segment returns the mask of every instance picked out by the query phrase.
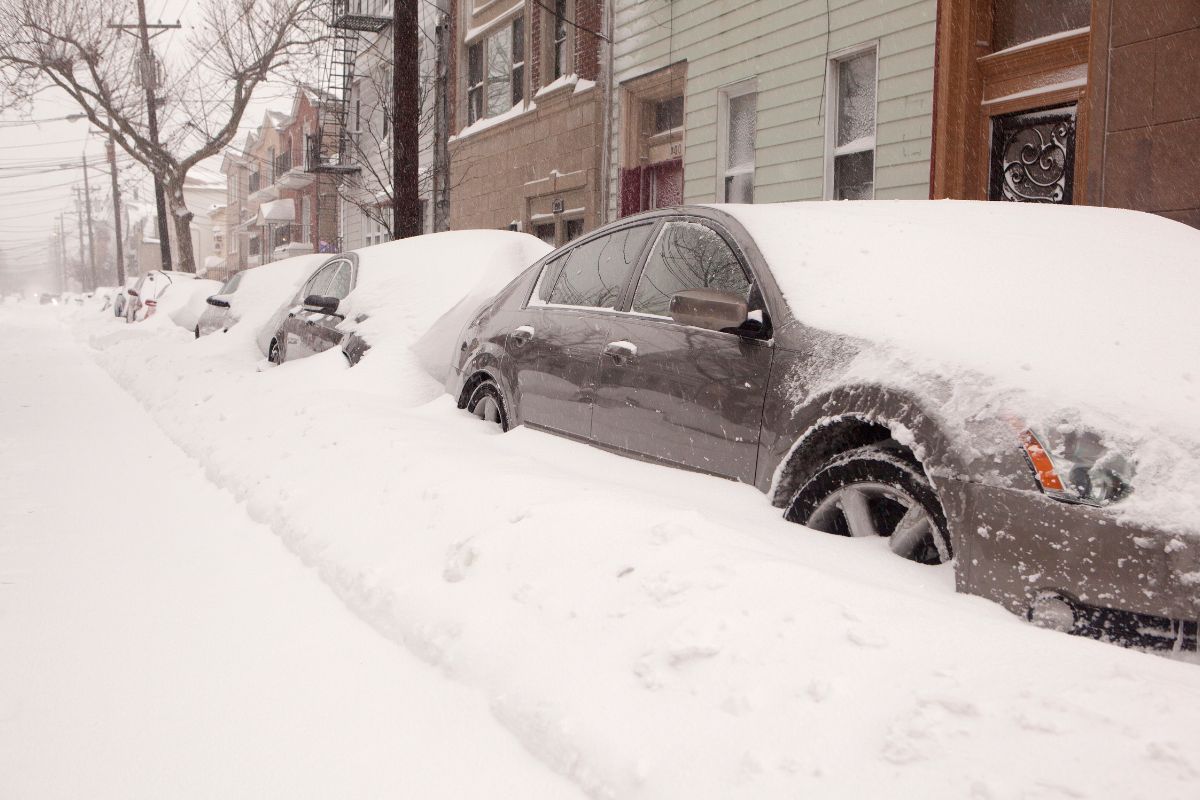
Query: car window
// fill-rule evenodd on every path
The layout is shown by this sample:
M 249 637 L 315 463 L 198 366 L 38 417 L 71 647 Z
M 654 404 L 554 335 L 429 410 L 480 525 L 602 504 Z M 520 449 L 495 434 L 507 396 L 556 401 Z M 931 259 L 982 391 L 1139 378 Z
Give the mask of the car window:
M 225 284 L 220 291 L 221 294 L 230 294 L 235 292 L 241 281 L 242 275 L 245 273 L 239 272 L 232 276 Z
M 351 288 L 352 268 L 350 263 L 346 261 L 338 262 L 337 270 L 332 274 L 327 291 L 325 292 L 326 296 L 334 297 L 340 300 L 345 298 L 349 293 Z
M 328 291 L 334 274 L 341 262 L 335 262 L 325 266 L 310 279 L 309 283 L 304 292 L 305 297 L 310 295 L 325 296 L 329 296 Z
M 552 304 L 606 308 L 615 308 L 621 292 L 640 256 L 653 225 L 647 224 L 624 228 L 607 235 L 592 239 L 572 249 L 560 270 L 546 301 Z
M 656 242 L 637 285 L 631 310 L 638 313 L 668 316 L 672 296 L 679 291 L 707 288 L 727 290 L 749 298 L 751 285 L 736 255 L 722 237 L 709 227 L 698 223 L 679 221 L 666 224 Z

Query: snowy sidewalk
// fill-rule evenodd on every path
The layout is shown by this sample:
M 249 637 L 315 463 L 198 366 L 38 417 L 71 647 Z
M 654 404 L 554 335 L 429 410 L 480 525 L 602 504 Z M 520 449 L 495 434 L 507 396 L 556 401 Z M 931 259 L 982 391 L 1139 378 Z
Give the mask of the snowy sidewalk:
M 262 526 L 252 522 L 230 497 L 213 487 L 124 392 L 84 353 L 50 309 L 21 307 L 0 312 L 0 705 L 0 798 L 163 798 L 572 797 L 578 791 L 530 757 L 494 719 L 481 694 L 449 681 L 361 623 Z

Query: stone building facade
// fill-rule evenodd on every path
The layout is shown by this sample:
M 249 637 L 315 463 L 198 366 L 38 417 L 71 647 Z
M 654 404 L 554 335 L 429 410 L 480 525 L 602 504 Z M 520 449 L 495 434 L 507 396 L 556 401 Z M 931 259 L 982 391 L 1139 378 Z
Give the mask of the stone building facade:
M 601 64 L 605 4 L 597 0 L 455 0 L 450 9 L 452 51 L 450 59 L 450 228 L 513 228 L 526 231 L 554 244 L 562 244 L 604 222 L 605 95 Z

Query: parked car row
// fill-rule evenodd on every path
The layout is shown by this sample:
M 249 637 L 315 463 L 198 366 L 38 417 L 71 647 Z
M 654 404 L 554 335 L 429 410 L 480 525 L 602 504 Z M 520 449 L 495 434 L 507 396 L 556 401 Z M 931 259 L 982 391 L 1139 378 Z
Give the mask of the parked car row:
M 990 599 L 1044 627 L 1147 647 L 1196 650 L 1200 600 L 1200 524 L 1185 511 L 1200 508 L 1200 430 L 1196 390 L 1184 365 L 1200 363 L 1200 331 L 1190 305 L 1200 293 L 1200 232 L 1151 215 L 1097 209 L 924 202 L 685 207 L 648 212 L 612 223 L 551 252 L 513 249 L 512 281 L 467 313 L 461 333 L 444 353 L 442 375 L 460 408 L 505 431 L 521 424 L 636 458 L 753 484 L 790 520 L 808 529 L 842 536 L 882 539 L 895 555 L 925 565 L 953 564 L 958 590 Z M 352 367 L 376 344 L 373 314 L 393 300 L 362 301 L 373 273 L 412 274 L 414 282 L 429 281 L 464 252 L 433 236 L 330 256 L 314 256 L 259 336 L 269 361 L 280 365 L 339 346 Z M 227 329 L 256 268 L 235 276 L 212 296 L 194 331 L 198 337 Z M 1024 261 L 979 247 L 1011 231 L 1040 246 Z M 1145 301 L 1125 291 L 1132 262 L 1154 271 L 1154 290 Z M 420 304 L 420 293 L 397 293 L 394 303 Z M 130 295 L 144 305 L 140 283 Z

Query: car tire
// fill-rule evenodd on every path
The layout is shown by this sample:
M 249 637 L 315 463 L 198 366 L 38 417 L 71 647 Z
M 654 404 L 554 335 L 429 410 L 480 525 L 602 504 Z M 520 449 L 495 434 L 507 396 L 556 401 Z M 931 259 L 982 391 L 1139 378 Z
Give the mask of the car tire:
M 847 536 L 878 536 L 887 538 L 893 552 L 909 560 L 925 564 L 942 564 L 953 558 L 945 515 L 935 491 L 920 466 L 898 449 L 870 444 L 832 457 L 794 494 L 785 514 L 786 519 L 820 531 Z
M 477 384 L 471 391 L 465 407 L 467 411 L 480 419 L 490 423 L 498 425 L 502 432 L 508 432 L 509 426 L 508 407 L 503 395 L 497 384 L 492 379 L 485 379 Z
M 273 339 L 269 345 L 268 360 L 272 363 L 280 366 L 283 362 L 283 357 L 282 350 L 277 339 Z

